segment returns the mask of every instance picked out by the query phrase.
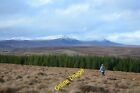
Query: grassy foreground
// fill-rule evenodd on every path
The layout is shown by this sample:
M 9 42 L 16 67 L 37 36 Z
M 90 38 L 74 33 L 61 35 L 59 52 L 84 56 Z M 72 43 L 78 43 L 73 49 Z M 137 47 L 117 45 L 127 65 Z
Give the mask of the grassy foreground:
M 84 69 L 84 73 L 78 78 L 77 78 L 70 82 L 71 83 L 67 85 L 62 88 L 60 89 L 62 90 L 57 91 L 53 88 L 61 82 L 65 80 L 70 75 L 80 70 L 78 68 L 74 68 L 54 67 L 36 66 L 26 65 L 6 64 L 0 63 L 0 93 L 140 93 L 140 73 L 135 73 L 116 71 L 107 71 L 105 76 L 103 78 L 101 75 L 98 70 Z

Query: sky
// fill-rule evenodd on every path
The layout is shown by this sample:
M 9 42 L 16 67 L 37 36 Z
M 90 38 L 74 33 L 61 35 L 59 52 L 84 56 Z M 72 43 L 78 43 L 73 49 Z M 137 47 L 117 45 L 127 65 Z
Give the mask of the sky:
M 106 39 L 111 41 L 120 43 L 136 45 L 140 45 L 140 0 L 0 0 L 0 40 L 19 39 L 31 40 L 44 39 L 51 39 L 61 37 L 69 37 L 81 40 L 102 40 Z

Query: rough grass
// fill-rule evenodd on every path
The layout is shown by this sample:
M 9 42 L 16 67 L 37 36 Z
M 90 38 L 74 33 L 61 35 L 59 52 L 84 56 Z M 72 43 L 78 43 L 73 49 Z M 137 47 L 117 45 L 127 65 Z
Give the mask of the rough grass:
M 0 93 L 140 93 L 140 73 L 133 73 L 121 72 L 113 71 L 115 72 L 109 71 L 108 70 L 105 77 L 101 76 L 99 72 L 96 70 L 91 70 L 85 69 L 85 72 L 81 77 L 74 80 L 69 84 L 64 87 L 59 91 L 55 91 L 54 88 L 54 86 L 58 84 L 62 81 L 66 79 L 69 75 L 79 70 L 80 69 L 72 68 L 64 68 L 50 67 L 30 66 L 21 65 L 7 64 L 0 64 Z
M 0 93 L 16 93 L 17 89 L 16 88 L 8 87 L 0 87 Z
M 102 87 L 93 86 L 89 85 L 85 85 L 80 87 L 81 92 L 85 93 L 90 92 L 98 92 L 101 93 L 99 92 L 104 93 L 109 93 L 109 90 L 106 89 Z

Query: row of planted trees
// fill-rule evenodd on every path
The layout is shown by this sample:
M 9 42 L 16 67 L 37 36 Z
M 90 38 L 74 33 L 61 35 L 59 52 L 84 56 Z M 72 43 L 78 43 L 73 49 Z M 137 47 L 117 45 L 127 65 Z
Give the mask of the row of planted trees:
M 125 58 L 111 57 L 105 56 L 101 57 L 97 56 L 76 56 L 60 55 L 36 55 L 24 56 L 8 55 L 0 55 L 0 63 L 10 63 L 26 65 L 35 65 L 42 66 L 59 67 L 63 67 L 78 68 L 82 68 L 95 69 L 99 69 L 100 65 L 103 64 L 105 65 L 106 69 L 111 70 L 119 71 L 134 72 L 140 72 L 140 59 L 138 58 Z

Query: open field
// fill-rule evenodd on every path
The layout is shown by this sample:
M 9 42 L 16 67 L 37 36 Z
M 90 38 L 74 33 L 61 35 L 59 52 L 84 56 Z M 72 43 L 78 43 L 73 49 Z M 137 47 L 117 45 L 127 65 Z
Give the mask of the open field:
M 108 56 L 112 56 L 127 57 L 140 57 L 140 47 L 103 47 L 96 46 L 92 47 L 60 47 L 44 48 L 34 48 L 18 49 L 0 49 L 0 54 L 10 54 L 14 55 L 12 54 L 19 55 L 28 55 L 35 54 L 39 55 L 42 54 L 46 55 L 51 54 L 60 54 L 75 55 L 89 55 L 104 56 L 104 55 Z
M 58 84 L 64 80 L 71 74 L 72 74 L 80 69 L 74 68 L 64 68 L 50 67 L 30 66 L 21 65 L 7 64 L 0 64 L 0 93 L 140 93 L 140 73 L 131 73 L 115 71 L 107 71 L 106 75 L 105 77 L 101 76 L 99 72 L 96 70 L 90 70 L 86 69 L 84 70 L 84 74 L 78 78 L 73 80 L 70 84 L 67 85 L 59 91 L 54 90 L 54 87 Z
M 57 91 L 53 88 L 61 82 L 67 79 L 68 76 L 78 71 L 80 69 L 76 68 L 72 68 L 52 67 L 24 65 L 6 64 L 1 64 L 0 62 L 0 93 L 140 93 L 140 73 L 135 73 L 116 71 L 107 71 L 106 75 L 105 77 L 101 76 L 98 70 L 93 70 L 85 69 L 85 71 L 83 75 L 78 78 L 75 79 L 68 84 L 59 91 Z M 44 55 L 55 54 L 80 55 L 87 55 L 104 56 L 127 57 L 133 58 L 134 57 L 140 58 L 140 48 L 138 47 L 56 47 L 54 48 L 37 48 L 29 49 L 31 48 L 23 49 L 0 49 L 0 54 L 5 55 Z

